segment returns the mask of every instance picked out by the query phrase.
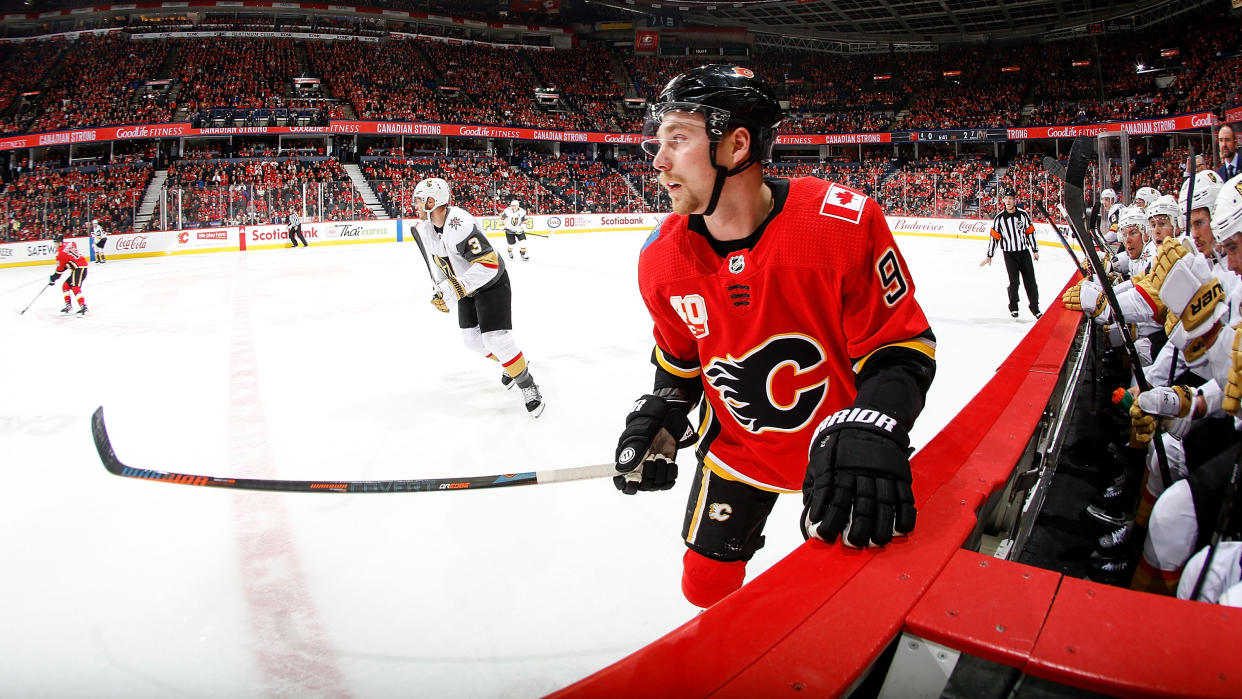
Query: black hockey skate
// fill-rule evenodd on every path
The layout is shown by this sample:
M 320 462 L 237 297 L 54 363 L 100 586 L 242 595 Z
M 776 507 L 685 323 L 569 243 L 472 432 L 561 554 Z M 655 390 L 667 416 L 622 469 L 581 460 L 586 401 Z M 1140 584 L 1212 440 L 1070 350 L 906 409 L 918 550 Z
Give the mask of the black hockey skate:
M 76 314 L 82 316 L 86 315 L 87 311 L 87 306 L 83 305 L 77 312 Z
M 1137 534 L 1138 526 L 1133 520 L 1128 523 L 1097 538 L 1097 548 L 1104 556 L 1123 550 L 1128 546 L 1132 547 L 1134 543 L 1138 538 Z
M 506 372 L 502 372 L 500 379 L 501 385 L 507 390 L 513 388 L 515 383 L 515 379 Z
M 543 412 L 545 405 L 543 401 L 541 392 L 537 385 L 532 382 L 528 387 L 522 388 L 523 397 L 528 414 L 535 418 L 539 417 Z
M 520 255 L 522 260 L 527 261 L 530 259 L 525 251 L 520 251 Z
M 72 304 L 67 302 L 62 308 L 60 312 L 63 314 L 69 314 L 72 310 Z
M 1133 576 L 1133 567 L 1129 558 L 1117 558 L 1113 559 L 1103 559 L 1093 560 L 1089 565 L 1090 572 L 1087 579 L 1109 585 L 1123 587 L 1128 587 Z

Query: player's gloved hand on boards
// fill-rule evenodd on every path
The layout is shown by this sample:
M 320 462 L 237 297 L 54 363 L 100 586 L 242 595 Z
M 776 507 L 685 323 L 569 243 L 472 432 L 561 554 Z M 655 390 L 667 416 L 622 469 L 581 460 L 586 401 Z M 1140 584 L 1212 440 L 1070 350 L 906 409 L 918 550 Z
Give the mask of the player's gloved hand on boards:
M 651 394 L 639 398 L 626 418 L 626 425 L 619 439 L 615 455 L 616 469 L 619 474 L 613 478 L 615 486 L 625 494 L 633 494 L 639 491 L 667 490 L 673 487 L 677 475 L 676 450 L 694 443 L 698 436 L 690 425 L 688 413 L 692 406 L 685 400 Z
M 442 293 L 437 292 L 432 296 L 431 301 L 432 305 L 440 311 L 446 313 L 450 311 Z
M 894 537 L 908 534 L 915 527 L 916 513 L 911 485 L 909 436 L 894 418 L 874 410 L 857 408 L 846 408 L 830 416 L 819 426 L 812 441 L 803 489 L 804 506 L 801 526 L 805 538 L 815 538 L 831 543 L 840 535 L 846 545 L 853 547 L 884 546 Z
M 1101 285 L 1092 278 L 1082 280 L 1065 292 L 1062 299 L 1064 305 L 1070 310 L 1079 311 L 1092 318 L 1100 317 L 1102 313 L 1108 309 Z M 1111 316 L 1097 322 L 1106 322 Z
M 50 275 L 48 285 L 50 286 L 54 284 L 58 280 L 61 275 L 60 271 Z

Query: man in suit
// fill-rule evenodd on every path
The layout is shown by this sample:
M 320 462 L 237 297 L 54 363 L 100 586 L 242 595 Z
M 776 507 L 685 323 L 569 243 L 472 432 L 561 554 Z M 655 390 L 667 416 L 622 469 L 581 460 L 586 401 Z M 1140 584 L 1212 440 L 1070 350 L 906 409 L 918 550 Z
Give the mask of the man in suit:
M 1231 124 L 1223 124 L 1217 132 L 1217 140 L 1221 163 L 1217 171 L 1223 180 L 1228 180 L 1242 172 L 1242 165 L 1237 150 L 1237 141 L 1235 131 Z

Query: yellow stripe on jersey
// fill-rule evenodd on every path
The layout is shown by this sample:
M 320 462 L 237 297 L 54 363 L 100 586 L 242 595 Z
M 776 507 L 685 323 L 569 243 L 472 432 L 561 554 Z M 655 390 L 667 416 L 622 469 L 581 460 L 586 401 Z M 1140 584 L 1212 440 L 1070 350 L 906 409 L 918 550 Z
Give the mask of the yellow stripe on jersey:
M 936 342 L 923 338 L 919 337 L 906 341 L 888 344 L 874 350 L 853 365 L 853 370 L 856 374 L 861 372 L 865 363 L 871 356 L 884 349 L 894 347 L 903 347 L 911 349 L 924 354 L 934 361 L 935 357 Z
M 706 508 L 706 495 L 708 491 L 708 481 L 710 477 L 710 472 L 704 467 L 704 472 L 700 481 L 700 488 L 696 499 L 690 524 L 686 538 L 687 543 L 695 543 L 699 526 Z
M 669 373 L 680 378 L 693 378 L 697 376 L 701 373 L 701 367 L 697 365 L 689 366 L 686 361 L 679 360 L 667 354 L 657 345 L 655 348 L 655 358 L 659 366 Z
M 703 456 L 702 460 L 705 467 L 718 477 L 731 481 L 741 482 L 757 489 L 780 494 L 800 493 L 800 490 L 790 490 L 767 484 L 743 476 L 721 461 L 709 452 Z

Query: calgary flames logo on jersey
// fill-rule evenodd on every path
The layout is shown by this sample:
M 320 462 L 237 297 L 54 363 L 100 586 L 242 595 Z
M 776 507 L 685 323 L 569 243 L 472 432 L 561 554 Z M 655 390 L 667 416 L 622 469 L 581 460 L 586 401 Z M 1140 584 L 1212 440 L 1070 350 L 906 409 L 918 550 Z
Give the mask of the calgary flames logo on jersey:
M 797 432 L 809 424 L 827 394 L 828 382 L 825 353 L 819 342 L 800 333 L 774 336 L 741 357 L 713 358 L 702 371 L 706 381 L 718 394 L 732 416 L 747 431 L 756 434 L 766 431 Z

